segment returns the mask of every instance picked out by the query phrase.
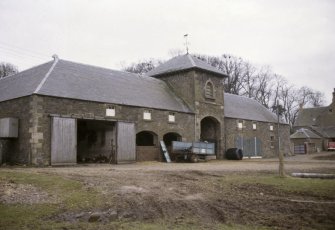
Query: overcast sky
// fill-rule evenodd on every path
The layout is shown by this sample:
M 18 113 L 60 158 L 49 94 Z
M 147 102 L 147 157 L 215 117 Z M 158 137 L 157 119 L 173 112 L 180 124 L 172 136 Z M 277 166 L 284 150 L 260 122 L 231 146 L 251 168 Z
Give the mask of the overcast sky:
M 331 95 L 335 86 L 335 0 L 188 0 L 132 0 L 0 0 L 0 61 L 9 62 L 18 66 L 22 70 L 51 60 L 51 56 L 56 53 L 62 59 L 116 69 L 120 69 L 127 64 L 148 58 L 169 59 L 171 51 L 184 49 L 184 34 L 189 34 L 190 52 L 211 55 L 219 55 L 226 53 L 241 57 L 256 65 L 270 65 L 273 71 L 284 76 L 293 84 L 299 87 L 304 85 L 324 93 L 329 104 L 331 100 Z

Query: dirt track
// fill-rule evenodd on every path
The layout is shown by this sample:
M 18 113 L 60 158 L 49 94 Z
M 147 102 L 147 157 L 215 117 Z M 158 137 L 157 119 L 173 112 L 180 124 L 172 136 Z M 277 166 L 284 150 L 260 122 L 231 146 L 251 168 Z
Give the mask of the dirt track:
M 222 181 L 235 175 L 239 175 L 243 177 L 277 173 L 278 163 L 276 159 L 258 159 L 256 160 L 230 161 L 217 161 L 193 164 L 187 163 L 174 163 L 170 164 L 157 162 L 147 162 L 128 165 L 81 165 L 74 167 L 32 168 L 18 168 L 9 170 L 22 170 L 45 174 L 54 174 L 82 182 L 86 189 L 97 189 L 104 197 L 106 204 L 103 208 L 88 210 L 103 212 L 110 210 L 117 212 L 119 218 L 140 221 L 153 221 L 157 219 L 163 219 L 177 223 L 196 220 L 201 222 L 204 227 L 210 227 L 212 223 L 231 223 L 258 226 L 268 226 L 286 229 L 315 228 L 317 223 L 335 224 L 335 196 L 329 197 L 279 190 L 270 185 L 259 184 L 255 183 L 247 184 L 222 183 Z M 287 173 L 294 172 L 310 172 L 335 173 L 335 161 L 323 160 L 312 160 L 313 156 L 298 156 L 286 159 L 285 169 Z M 67 221 L 72 221 L 77 218 L 78 214 L 69 212 L 55 217 Z M 306 200 L 311 202 L 301 202 Z M 85 217 L 85 213 L 81 216 Z

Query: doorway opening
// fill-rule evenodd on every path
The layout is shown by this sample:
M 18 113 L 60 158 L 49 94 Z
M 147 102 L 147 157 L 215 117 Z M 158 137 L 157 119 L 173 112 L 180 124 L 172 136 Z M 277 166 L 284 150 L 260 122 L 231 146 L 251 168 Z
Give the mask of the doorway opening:
M 151 131 L 142 131 L 136 134 L 136 145 L 137 161 L 148 161 L 159 160 L 159 154 L 158 139 L 158 135 L 155 133 Z
M 215 143 L 215 151 L 217 155 L 218 153 L 218 147 L 220 135 L 220 124 L 218 120 L 216 118 L 208 116 L 209 117 L 206 117 L 201 120 L 201 124 L 200 141 L 206 141 L 210 143 Z
M 77 163 L 111 163 L 115 157 L 116 153 L 116 123 L 108 121 L 86 120 L 77 120 Z

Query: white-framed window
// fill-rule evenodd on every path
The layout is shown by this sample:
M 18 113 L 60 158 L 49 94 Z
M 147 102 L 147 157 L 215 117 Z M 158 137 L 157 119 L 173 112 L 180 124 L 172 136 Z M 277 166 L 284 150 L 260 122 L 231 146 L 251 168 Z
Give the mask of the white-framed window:
M 257 123 L 255 122 L 253 122 L 252 127 L 253 130 L 256 130 L 257 128 Z
M 106 111 L 106 116 L 113 117 L 115 117 L 115 107 L 113 106 L 111 106 L 107 108 Z
M 169 113 L 168 117 L 168 121 L 171 122 L 175 122 L 175 113 Z
M 270 131 L 273 131 L 273 125 L 270 125 L 269 127 Z
M 239 120 L 237 124 L 237 126 L 238 130 L 242 130 L 243 128 L 243 121 L 241 121 Z
M 143 119 L 146 120 L 151 120 L 151 110 L 144 110 L 143 115 Z

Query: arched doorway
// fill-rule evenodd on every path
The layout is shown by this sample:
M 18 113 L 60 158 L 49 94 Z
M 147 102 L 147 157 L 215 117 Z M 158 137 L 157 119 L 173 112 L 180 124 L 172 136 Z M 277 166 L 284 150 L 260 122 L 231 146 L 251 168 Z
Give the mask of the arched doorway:
M 220 137 L 220 124 L 218 120 L 216 118 L 208 116 L 208 117 L 203 118 L 201 121 L 201 125 L 200 140 L 202 141 L 206 141 L 211 143 L 215 143 L 215 151 L 217 155 L 218 146 Z
M 173 160 L 175 160 L 175 157 L 173 153 L 172 152 L 172 141 L 180 141 L 182 140 L 182 136 L 180 134 L 173 132 L 168 132 L 170 133 L 166 133 L 163 137 L 163 140 L 165 144 L 170 155 L 170 158 Z
M 147 131 L 143 131 L 136 134 L 136 145 L 139 146 L 155 146 L 157 143 L 157 135 L 153 132 Z
M 172 141 L 181 141 L 182 139 L 181 135 L 177 134 L 179 133 L 170 132 L 168 133 L 167 133 L 163 136 L 163 140 L 165 143 L 165 144 L 167 147 L 172 145 Z
M 157 134 L 151 131 L 142 131 L 136 134 L 136 149 L 137 161 L 150 161 L 157 160 L 159 159 L 159 155 L 158 138 Z

